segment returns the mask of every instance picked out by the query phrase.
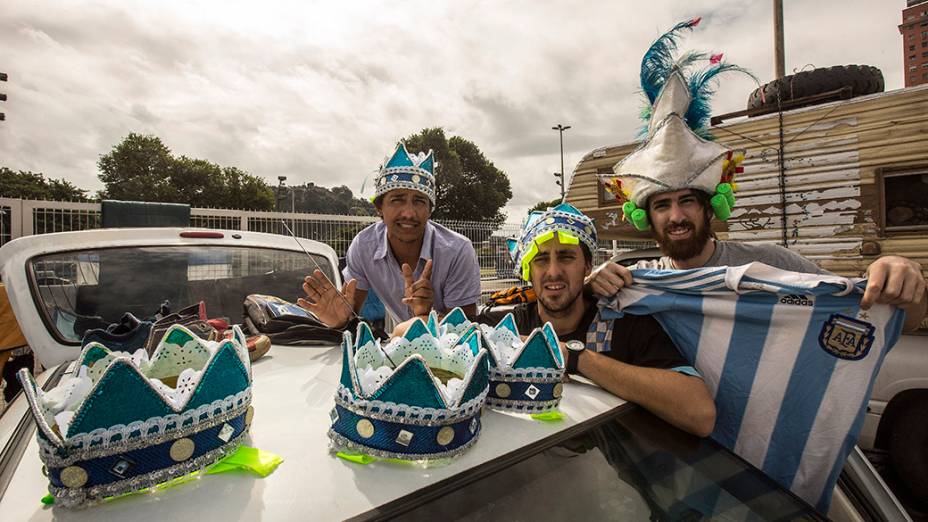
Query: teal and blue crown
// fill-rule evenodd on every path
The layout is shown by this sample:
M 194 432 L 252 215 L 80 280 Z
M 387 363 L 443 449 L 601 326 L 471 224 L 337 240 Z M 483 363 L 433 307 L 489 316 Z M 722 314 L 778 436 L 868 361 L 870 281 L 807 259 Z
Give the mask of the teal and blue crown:
M 436 163 L 431 149 L 428 153 L 410 154 L 403 143 L 399 143 L 391 158 L 385 161 L 378 174 L 376 181 L 376 190 L 375 197 L 379 197 L 394 189 L 408 189 L 420 191 L 427 195 L 434 207 L 435 203 L 435 180 L 434 171 Z
M 251 405 L 251 369 L 244 336 L 239 327 L 233 327 L 233 338 L 217 342 L 203 340 L 181 325 L 174 325 L 167 332 L 150 358 L 143 348 L 134 353 L 114 352 L 95 341 L 87 344 L 73 365 L 74 370 L 49 391 L 42 391 L 28 370 L 21 370 L 18 376 L 36 422 L 40 456 L 47 471 L 50 491 L 57 505 L 68 507 L 93 503 L 111 497 L 153 486 L 204 468 L 234 451 L 246 434 L 253 415 Z
M 427 323 L 417 318 L 404 335 L 383 343 L 376 339 L 366 323 L 359 323 L 355 338 L 347 331 L 343 341 L 343 364 L 340 382 L 331 416 L 332 423 L 329 433 L 335 447 L 379 457 L 418 460 L 449 457 L 459 454 L 475 443 L 481 430 L 480 415 L 488 390 L 488 354 L 481 346 L 480 333 L 476 325 L 469 323 L 461 310 L 457 307 L 439 323 L 433 311 Z
M 508 239 L 509 252 L 515 264 L 515 275 L 526 281 L 530 281 L 530 261 L 538 254 L 537 246 L 553 238 L 555 232 L 557 232 L 561 243 L 579 244 L 581 242 L 587 246 L 592 254 L 597 250 L 597 235 L 593 220 L 569 203 L 561 203 L 554 207 L 550 207 L 543 211 L 534 211 L 528 214 L 522 224 L 519 239 Z
M 509 313 L 494 327 L 481 325 L 482 339 L 489 352 L 490 368 L 490 385 L 487 397 L 487 405 L 494 408 L 522 413 L 541 413 L 557 409 L 563 390 L 562 380 L 565 368 L 556 333 L 550 323 L 546 323 L 540 328 L 536 328 L 523 342 L 518 332 L 513 314 Z

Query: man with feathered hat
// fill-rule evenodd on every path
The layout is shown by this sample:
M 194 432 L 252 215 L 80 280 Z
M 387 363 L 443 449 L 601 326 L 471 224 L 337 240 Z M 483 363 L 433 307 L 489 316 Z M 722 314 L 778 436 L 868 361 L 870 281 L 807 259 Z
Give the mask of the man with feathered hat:
M 722 61 L 722 56 L 691 52 L 674 61 L 676 38 L 681 31 L 690 30 L 700 22 L 698 18 L 679 24 L 656 41 L 644 56 L 641 66 L 641 85 L 647 100 L 644 113 L 647 123 L 643 142 L 634 152 L 614 166 L 612 174 L 601 175 L 601 181 L 622 205 L 624 217 L 640 230 L 650 230 L 664 256 L 657 261 L 640 263 L 640 268 L 685 269 L 707 266 L 736 266 L 758 261 L 781 269 L 804 273 L 823 274 L 827 272 L 795 252 L 775 244 L 750 244 L 719 240 L 713 237 L 709 221 L 714 217 L 727 220 L 735 203 L 735 178 L 742 170 L 743 150 L 730 150 L 712 140 L 708 128 L 710 116 L 709 99 L 714 91 L 713 82 L 720 73 L 745 70 Z M 928 295 L 920 263 L 898 256 L 884 256 L 868 267 L 868 286 L 861 305 L 866 309 L 876 302 L 896 305 L 906 311 L 906 329 L 916 329 L 925 316 Z M 593 271 L 588 281 L 596 295 L 611 296 L 632 280 L 628 269 L 610 261 Z M 707 59 L 711 62 L 709 68 L 687 75 L 697 62 Z
M 347 303 L 351 303 L 355 312 L 360 311 L 369 289 L 374 291 L 397 322 L 428 314 L 432 308 L 442 313 L 457 307 L 472 316 L 476 314 L 476 305 L 480 292 L 480 276 L 476 253 L 469 239 L 429 219 L 435 205 L 435 162 L 433 152 L 410 154 L 403 143 L 399 143 L 391 157 L 385 160 L 376 179 L 375 207 L 382 220 L 365 228 L 352 240 L 347 253 L 343 275 L 346 282 L 339 297 L 338 292 L 319 270 L 306 277 L 303 286 L 308 299 L 299 299 L 299 304 L 309 310 L 330 327 L 339 328 L 348 323 L 353 314 Z
M 789 272 L 828 274 L 812 262 L 783 247 L 769 244 L 746 244 L 717 240 L 709 229 L 712 217 L 727 220 L 735 203 L 735 177 L 740 172 L 744 151 L 732 151 L 713 141 L 707 129 L 712 82 L 719 73 L 741 69 L 723 62 L 720 57 L 691 52 L 674 61 L 677 33 L 694 28 L 699 18 L 679 24 L 660 38 L 647 51 L 641 65 L 641 85 L 647 99 L 647 125 L 641 145 L 600 179 L 622 205 L 624 217 L 640 230 L 650 230 L 664 255 L 657 261 L 639 263 L 637 267 L 666 270 L 745 265 L 756 261 Z M 711 436 L 826 513 L 838 470 L 854 439 L 823 426 L 822 430 L 848 450 L 836 453 L 838 461 L 826 465 L 799 467 L 829 453 L 814 445 L 806 446 L 812 428 L 788 414 L 782 422 L 780 413 L 818 404 L 810 394 L 802 404 L 784 402 L 788 389 L 798 389 L 808 372 L 822 377 L 819 388 L 829 384 L 828 375 L 839 359 L 809 358 L 805 367 L 789 366 L 789 352 L 805 342 L 776 346 L 767 354 L 764 339 L 780 338 L 766 335 L 767 325 L 758 320 L 762 311 L 731 308 L 731 322 L 743 330 L 765 331 L 758 345 L 732 346 L 741 355 L 733 358 L 725 339 L 708 339 L 693 364 L 713 383 L 719 420 Z M 895 305 L 906 311 L 906 327 L 915 328 L 925 315 L 926 301 L 925 283 L 920 264 L 898 256 L 886 256 L 869 265 L 867 286 L 859 305 L 863 318 L 875 303 Z M 594 293 L 610 298 L 634 282 L 630 271 L 610 261 L 595 270 L 587 281 Z M 865 404 L 852 404 L 845 400 L 836 407 L 816 406 L 824 426 L 841 426 L 848 414 L 862 420 Z M 685 313 L 682 307 L 670 307 L 667 312 L 679 319 Z M 709 67 L 692 73 L 696 63 L 707 59 Z M 823 343 L 820 337 L 810 337 L 808 344 Z M 719 386 L 719 378 L 738 386 Z M 778 370 L 761 372 L 761 364 Z M 776 435 L 777 444 L 766 445 Z M 721 363 L 715 355 L 726 354 Z M 687 329 L 686 335 L 699 335 Z M 768 308 L 779 303 L 774 299 Z

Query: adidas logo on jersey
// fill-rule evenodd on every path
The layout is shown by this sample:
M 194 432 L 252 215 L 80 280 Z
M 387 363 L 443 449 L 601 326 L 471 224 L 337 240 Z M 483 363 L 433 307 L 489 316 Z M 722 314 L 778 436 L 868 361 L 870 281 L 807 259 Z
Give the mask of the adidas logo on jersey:
M 810 307 L 814 306 L 814 299 L 808 296 L 792 295 L 786 295 L 780 299 L 780 303 L 785 304 L 804 306 L 808 306 Z

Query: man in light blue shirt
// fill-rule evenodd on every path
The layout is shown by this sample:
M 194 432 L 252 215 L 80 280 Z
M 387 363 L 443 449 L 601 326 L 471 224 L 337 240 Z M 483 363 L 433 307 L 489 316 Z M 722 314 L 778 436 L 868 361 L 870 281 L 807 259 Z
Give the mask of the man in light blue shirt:
M 426 316 L 433 308 L 441 314 L 460 306 L 467 315 L 474 316 L 480 292 L 480 271 L 475 251 L 469 239 L 430 220 L 435 202 L 434 158 L 431 150 L 426 154 L 410 155 L 401 142 L 392 156 L 381 169 L 376 182 L 375 207 L 383 220 L 364 229 L 354 238 L 348 250 L 343 277 L 347 282 L 341 293 L 345 300 L 335 294 L 336 290 L 318 270 L 305 279 L 303 287 L 309 299 L 300 299 L 299 304 L 312 312 L 322 321 L 332 327 L 341 327 L 348 323 L 352 315 L 347 302 L 358 312 L 362 307 L 368 291 L 372 289 L 382 300 L 389 314 L 399 323 L 415 316 Z

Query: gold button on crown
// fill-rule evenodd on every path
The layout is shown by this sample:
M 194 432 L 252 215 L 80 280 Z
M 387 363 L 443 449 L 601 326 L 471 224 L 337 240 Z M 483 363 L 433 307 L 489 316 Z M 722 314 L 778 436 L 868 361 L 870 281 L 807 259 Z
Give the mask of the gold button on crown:
M 175 441 L 171 446 L 169 453 L 171 458 L 176 462 L 181 462 L 187 460 L 193 455 L 195 448 L 195 444 L 190 438 L 182 438 Z
M 445 426 L 439 430 L 436 438 L 438 443 L 443 446 L 445 446 L 452 442 L 454 438 L 454 430 L 449 426 Z
M 85 485 L 88 480 L 88 474 L 84 469 L 78 466 L 70 466 L 65 468 L 61 471 L 60 478 L 63 485 L 68 488 L 79 488 Z
M 246 412 L 245 417 L 245 423 L 246 427 L 250 427 L 251 424 L 254 416 L 254 410 L 253 406 L 249 406 Z
M 560 398 L 562 394 L 563 388 L 563 383 L 559 383 L 554 386 L 552 394 L 553 393 L 554 398 Z
M 509 385 L 504 383 L 501 383 L 496 386 L 495 390 L 497 396 L 501 398 L 505 398 L 509 397 L 511 393 L 511 389 Z
M 356 427 L 358 433 L 361 437 L 365 438 L 369 438 L 373 435 L 375 430 L 373 425 L 368 419 L 362 419 L 357 422 Z

